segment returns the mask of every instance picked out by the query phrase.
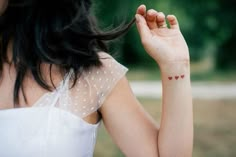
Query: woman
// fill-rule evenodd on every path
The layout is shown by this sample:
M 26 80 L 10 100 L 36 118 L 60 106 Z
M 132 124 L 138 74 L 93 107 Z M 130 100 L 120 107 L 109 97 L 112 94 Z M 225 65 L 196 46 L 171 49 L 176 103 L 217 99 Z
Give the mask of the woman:
M 1 74 L 0 93 L 0 156 L 5 157 L 49 157 L 53 156 L 64 157 L 92 157 L 96 140 L 96 134 L 101 118 L 114 141 L 127 157 L 190 157 L 192 153 L 193 129 L 189 57 L 188 48 L 181 34 L 177 20 L 174 15 L 165 16 L 162 12 L 158 12 L 154 10 L 147 10 L 143 4 L 137 9 L 136 18 L 136 24 L 144 47 L 149 55 L 156 61 L 160 68 L 163 88 L 163 108 L 160 126 L 145 112 L 133 94 L 125 75 L 127 69 L 115 61 L 111 56 L 106 53 L 106 46 L 103 41 L 114 39 L 128 30 L 132 23 L 120 30 L 116 30 L 106 33 L 101 33 L 96 27 L 94 20 L 90 14 L 91 0 L 60 0 L 47 2 L 43 0 L 13 1 L 4 0 L 0 2 L 1 14 L 0 26 L 1 30 L 1 56 L 0 70 Z M 168 21 L 170 28 L 166 27 Z

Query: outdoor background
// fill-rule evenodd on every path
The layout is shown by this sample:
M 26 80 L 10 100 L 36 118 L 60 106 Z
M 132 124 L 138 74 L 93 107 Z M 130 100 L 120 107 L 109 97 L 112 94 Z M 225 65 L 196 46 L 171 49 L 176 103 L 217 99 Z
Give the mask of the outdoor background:
M 178 18 L 182 32 L 189 46 L 191 58 L 191 77 L 193 85 L 194 107 L 194 144 L 193 157 L 236 157 L 236 95 L 236 19 L 236 0 L 131 0 L 98 0 L 93 8 L 94 13 L 97 17 L 99 22 L 99 26 L 105 31 L 130 21 L 134 16 L 136 8 L 141 4 L 146 4 L 148 9 L 153 8 L 166 14 L 175 14 Z M 134 88 L 142 91 L 142 83 L 147 86 L 151 83 L 158 85 L 160 81 L 159 71 L 157 66 L 153 60 L 147 55 L 141 45 L 135 25 L 126 35 L 110 44 L 110 52 L 118 56 L 115 58 L 130 69 L 127 76 Z M 102 126 L 99 132 L 95 153 L 95 157 L 125 157 L 114 144 L 105 130 Z M 139 91 L 134 91 L 146 110 L 159 122 L 161 114 L 161 99 L 160 95 L 155 97 L 138 94 Z M 156 91 L 161 91 L 160 87 L 155 85 Z

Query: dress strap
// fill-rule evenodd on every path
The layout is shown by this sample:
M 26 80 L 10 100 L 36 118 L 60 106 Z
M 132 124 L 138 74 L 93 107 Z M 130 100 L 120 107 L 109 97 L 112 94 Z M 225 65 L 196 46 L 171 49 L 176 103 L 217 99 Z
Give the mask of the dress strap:
M 64 78 L 60 83 L 58 87 L 56 88 L 56 92 L 54 93 L 55 95 L 54 94 L 54 99 L 50 106 L 50 107 L 54 107 L 57 103 L 59 99 L 63 92 L 65 92 L 66 89 L 68 89 L 70 79 L 73 73 L 73 71 L 71 68 L 70 71 L 66 74 L 65 74 Z

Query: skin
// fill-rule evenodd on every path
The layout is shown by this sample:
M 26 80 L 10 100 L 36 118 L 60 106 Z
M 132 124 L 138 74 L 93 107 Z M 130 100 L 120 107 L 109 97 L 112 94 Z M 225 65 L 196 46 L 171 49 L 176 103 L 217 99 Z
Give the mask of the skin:
M 192 100 L 190 80 L 189 63 L 189 52 L 185 41 L 179 29 L 178 21 L 174 15 L 169 15 L 166 17 L 162 12 L 158 12 L 154 10 L 150 10 L 146 11 L 146 7 L 142 4 L 137 10 L 136 18 L 137 20 L 137 26 L 141 39 L 143 45 L 146 51 L 158 64 L 161 70 L 163 91 L 162 112 L 160 125 L 151 118 L 144 110 L 133 94 L 126 78 L 124 77 L 118 84 L 106 100 L 101 109 L 105 126 L 115 142 L 127 157 L 188 157 L 192 156 L 193 130 Z M 168 79 L 169 76 L 173 76 L 182 75 L 183 73 L 185 77 L 183 79 L 173 80 Z M 166 18 L 170 25 L 170 28 L 159 28 L 166 24 Z
M 8 4 L 8 0 L 0 0 L 0 15 L 2 15 L 2 14 L 5 10 Z
M 127 157 L 192 157 L 193 133 L 192 99 L 190 79 L 189 52 L 185 41 L 180 31 L 177 19 L 174 15 L 165 16 L 162 12 L 158 12 L 154 10 L 146 10 L 145 4 L 138 7 L 136 15 L 136 23 L 142 43 L 146 51 L 156 62 L 160 69 L 163 89 L 162 112 L 160 124 L 152 119 L 135 97 L 131 89 L 126 77 L 123 77 L 109 95 L 100 109 L 105 126 L 116 144 Z M 13 96 L 13 89 L 16 75 L 14 67 L 4 63 L 3 68 L 3 77 L 1 78 L 0 95 L 1 102 L 0 109 L 13 108 L 12 100 Z M 28 99 L 28 105 L 33 104 L 44 94 L 48 92 L 37 84 L 34 80 L 31 74 L 28 74 L 24 82 L 25 92 Z M 56 86 L 61 80 L 63 76 L 59 75 L 59 71 L 57 67 L 53 67 L 52 72 Z M 96 123 L 98 115 L 96 112 L 85 118 L 88 123 Z M 49 65 L 45 64 L 42 68 L 44 73 L 45 78 L 50 84 L 50 80 L 47 74 Z M 6 1 L 0 0 L 0 12 L 4 10 Z M 20 104 L 25 104 L 22 94 L 20 94 Z M 165 26 L 166 22 L 170 24 L 170 28 Z M 11 45 L 8 50 L 11 55 Z M 179 75 L 178 81 L 174 78 Z M 169 76 L 174 79 L 169 80 Z M 184 75 L 183 79 L 180 75 Z

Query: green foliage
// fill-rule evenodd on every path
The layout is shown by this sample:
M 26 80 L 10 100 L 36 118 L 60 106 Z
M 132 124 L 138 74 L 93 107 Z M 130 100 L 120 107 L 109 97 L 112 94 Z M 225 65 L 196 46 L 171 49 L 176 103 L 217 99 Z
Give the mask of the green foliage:
M 177 2 L 173 1 L 179 7 L 185 11 L 190 19 L 192 19 L 192 26 L 189 30 L 185 29 L 184 32 L 186 38 L 189 43 L 190 49 L 194 49 L 194 54 L 201 59 L 202 57 L 198 56 L 197 54 L 204 56 L 210 53 L 214 54 L 216 63 L 216 67 L 219 69 L 236 69 L 236 43 L 235 45 L 236 37 L 236 19 L 235 21 L 236 13 L 235 6 L 236 4 L 234 0 L 207 0 L 209 1 L 203 0 L 191 0 L 191 2 L 187 0 L 181 0 Z M 214 46 L 213 52 L 207 51 L 210 46 Z
M 198 61 L 206 57 L 214 57 L 214 60 L 218 69 L 229 69 L 236 68 L 236 43 L 235 45 L 236 37 L 236 21 L 235 0 L 189 0 L 164 0 L 160 1 L 152 0 L 141 0 L 131 1 L 121 0 L 117 1 L 103 0 L 98 1 L 94 7 L 94 11 L 99 20 L 101 28 L 106 30 L 108 26 L 114 27 L 125 21 L 128 22 L 133 18 L 137 7 L 141 4 L 146 4 L 148 9 L 152 8 L 163 11 L 166 14 L 175 14 L 178 18 L 182 30 L 190 49 L 190 53 L 192 61 Z M 137 64 L 142 63 L 142 66 L 148 66 L 154 63 L 145 52 L 140 42 L 139 36 L 135 27 L 133 27 L 127 35 L 119 40 L 118 44 L 119 49 L 115 47 L 115 51 L 120 51 L 122 62 L 129 64 Z M 117 43 L 112 45 L 114 48 Z

